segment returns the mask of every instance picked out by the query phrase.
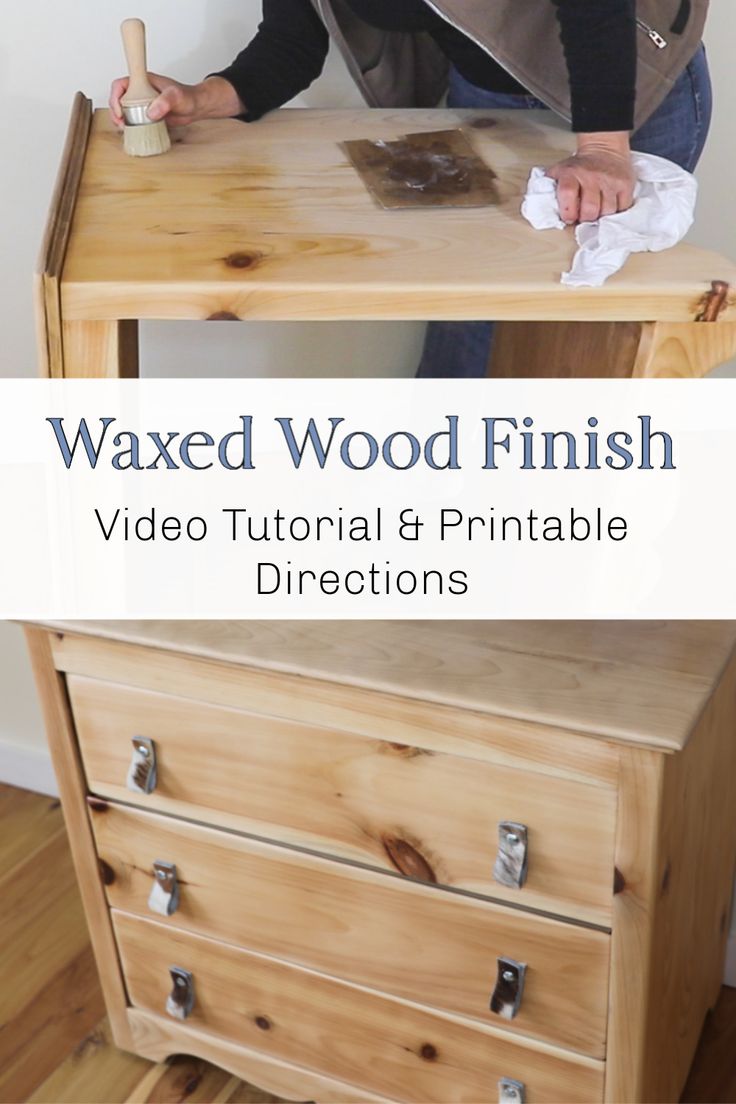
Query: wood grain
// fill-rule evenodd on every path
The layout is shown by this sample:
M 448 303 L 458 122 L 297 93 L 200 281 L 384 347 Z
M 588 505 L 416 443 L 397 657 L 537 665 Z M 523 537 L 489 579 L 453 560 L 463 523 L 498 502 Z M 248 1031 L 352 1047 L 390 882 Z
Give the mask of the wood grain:
M 657 843 L 661 813 L 663 756 L 645 750 L 622 748 L 616 851 L 617 876 L 614 896 L 605 1097 L 608 1104 L 643 1104 L 642 1092 L 645 1060 L 645 1020 L 651 992 L 650 973 L 653 942 L 655 938 L 653 902 L 657 891 Z
M 88 944 L 73 958 L 66 958 L 60 968 L 47 958 L 44 971 L 45 982 L 43 990 L 17 1011 L 9 1022 L 1 1021 L 2 1037 L 0 1044 L 0 1100 L 13 1103 L 25 1100 L 27 1095 L 61 1063 L 68 1054 L 102 1017 L 104 1009 L 97 971 L 91 948 Z M 22 990 L 23 980 L 14 969 L 2 977 L 14 979 L 15 991 Z
M 62 632 L 87 632 L 99 638 L 87 643 L 68 635 L 53 644 L 56 661 L 65 670 L 159 690 L 163 670 L 169 670 L 182 696 L 215 701 L 214 696 L 186 689 L 196 670 L 183 659 L 192 655 L 239 665 L 237 670 L 211 664 L 207 672 L 218 691 L 228 679 L 244 691 L 252 667 L 264 671 L 261 687 L 283 686 L 282 700 L 258 711 L 284 716 L 286 695 L 297 695 L 303 708 L 310 696 L 355 705 L 352 715 L 370 716 L 378 707 L 377 695 L 393 695 L 391 716 L 402 717 L 398 697 L 453 707 L 459 725 L 466 711 L 485 713 L 504 725 L 511 719 L 664 750 L 681 750 L 736 642 L 735 622 L 441 622 L 429 631 L 426 623 L 406 621 L 343 622 L 173 622 L 51 623 Z M 133 652 L 105 650 L 100 637 L 139 643 L 172 653 L 171 661 L 150 651 Z M 318 718 L 331 727 L 353 728 L 359 721 L 340 719 L 340 708 Z M 422 738 L 406 739 L 386 733 L 385 738 L 422 746 Z M 426 709 L 421 728 L 433 728 L 432 709 Z M 278 681 L 278 672 L 295 678 Z
M 612 980 L 606 1100 L 652 1102 L 679 1099 L 708 1010 L 716 1004 L 723 973 L 736 855 L 736 745 L 733 734 L 736 723 L 736 658 L 732 659 L 682 754 L 658 760 L 641 752 L 622 753 L 620 826 L 617 856 L 623 891 L 615 897 L 612 951 Z
M 659 323 L 644 328 L 643 337 L 633 371 L 634 378 L 699 378 L 736 356 L 736 327 L 731 321 L 722 325 L 704 324 L 683 325 Z
M 523 220 L 518 209 L 531 167 L 553 163 L 572 149 L 573 137 L 536 113 L 493 112 L 491 127 L 472 127 L 474 121 L 489 119 L 489 112 L 352 110 L 324 111 L 285 109 L 247 127 L 230 119 L 189 127 L 168 156 L 140 164 L 125 158 L 106 111 L 96 113 L 61 291 L 65 320 L 144 318 L 338 319 L 475 318 L 693 322 L 714 279 L 736 286 L 736 266 L 716 254 L 684 244 L 661 255 L 637 255 L 602 289 L 569 290 L 558 282 L 576 251 L 571 233 L 536 233 Z M 387 212 L 377 208 L 338 144 L 355 136 L 390 139 L 412 132 L 456 127 L 464 122 L 474 146 L 497 173 L 501 204 L 489 209 Z M 734 314 L 730 300 L 721 318 Z
M 200 1059 L 185 1055 L 177 1055 L 168 1062 L 155 1065 L 148 1070 L 126 1099 L 126 1104 L 175 1104 L 182 1101 L 188 1104 L 215 1104 L 229 1099 L 231 1094 L 239 1087 L 240 1081 L 235 1076 Z
M 64 376 L 64 357 L 62 333 L 61 280 L 82 178 L 93 113 L 92 102 L 79 92 L 74 99 L 64 148 L 49 212 L 35 277 L 35 305 L 40 374 L 57 378 Z
M 28 1095 L 14 1091 L 12 1100 L 26 1099 L 39 1104 L 115 1104 L 143 1094 L 183 1102 L 209 1083 L 209 1067 L 196 1060 L 178 1060 L 172 1076 L 167 1063 L 150 1066 L 146 1061 L 114 1048 L 106 1020 L 89 1030 L 83 1024 L 102 998 L 89 946 L 78 959 L 69 960 L 57 976 L 58 961 L 46 955 L 47 976 L 39 1019 L 33 1006 L 12 1021 L 13 1045 L 33 1086 L 45 1080 Z M 135 1043 L 157 1060 L 185 1045 L 191 1053 L 207 1057 L 226 1068 L 238 1070 L 256 1084 L 270 1085 L 277 1096 L 236 1080 L 233 1090 L 230 1076 L 212 1099 L 236 1104 L 278 1104 L 285 1096 L 292 1100 L 375 1101 L 377 1096 L 330 1083 L 296 1067 L 290 1067 L 188 1028 L 184 1045 L 175 1024 L 139 1011 L 128 1012 Z M 715 1012 L 708 1018 L 696 1059 L 682 1098 L 684 1104 L 733 1104 L 736 1087 L 736 990 L 723 988 Z M 49 798 L 0 786 L 0 839 L 4 845 L 14 835 L 15 854 L 27 840 L 27 855 L 11 866 L 43 864 L 44 846 L 59 829 L 59 810 L 49 809 Z M 3 980 L 15 989 L 24 983 L 23 962 L 16 958 Z M 56 862 L 52 875 L 62 887 L 74 880 L 68 864 Z M 55 907 L 54 922 L 63 926 L 68 922 L 67 909 Z M 32 895 L 19 903 L 22 916 L 33 903 Z M 49 1005 L 55 1009 L 51 1018 L 47 1014 Z M 182 1075 L 185 1070 L 192 1075 L 185 1081 Z M 72 904 L 72 917 L 79 907 Z M 12 1099 L 2 1091 L 1 1099 Z
M 736 355 L 736 325 L 729 321 L 719 325 L 705 325 L 696 323 L 570 322 L 515 323 L 499 323 L 495 333 L 488 375 L 495 378 L 563 378 L 574 379 L 597 378 L 701 378 Z
M 76 322 L 64 320 L 62 327 L 64 358 L 64 373 L 65 377 L 123 379 L 137 378 L 139 370 L 138 323 L 132 320 L 114 321 L 92 321 Z
M 35 798 L 40 816 L 28 817 L 28 795 L 22 795 L 26 815 L 19 819 L 16 811 L 8 828 L 16 830 L 25 823 L 29 850 L 0 876 L 0 1081 L 0 1101 L 22 1101 L 28 1092 L 62 1060 L 67 1051 L 102 1015 L 102 1004 L 82 908 L 63 825 L 53 826 L 47 815 L 49 801 L 45 798 Z
M 682 1104 L 699 1104 L 704 1101 L 728 1104 L 736 1099 L 736 989 L 723 987 L 716 1010 L 707 1019 L 697 1056 L 681 1098 Z
M 197 1002 L 188 1022 L 171 1031 L 171 1046 L 183 1050 L 190 1027 L 347 1083 L 358 1075 L 364 1088 L 391 1099 L 442 1104 L 482 1101 L 501 1077 L 515 1074 L 527 1083 L 530 1099 L 571 1102 L 601 1100 L 602 1068 L 599 1063 L 547 1047 L 522 1045 L 517 1039 L 413 1006 L 251 953 L 119 913 L 113 914 L 133 1006 L 157 1015 L 163 1009 L 170 986 L 167 964 L 173 961 L 193 971 Z
M 27 628 L 26 637 L 45 722 L 49 747 L 56 775 L 76 873 L 109 1018 L 116 1043 L 124 1049 L 131 1049 L 126 1011 L 127 999 L 121 975 L 106 901 L 100 879 L 93 839 L 86 808 L 86 788 L 63 678 L 55 670 L 48 633 Z
M 612 744 L 556 728 L 429 703 L 311 679 L 203 660 L 154 648 L 144 648 L 66 634 L 52 636 L 51 645 L 57 663 L 64 672 L 126 684 L 194 701 L 201 701 L 334 730 L 520 768 L 534 769 L 552 777 L 563 777 L 607 787 L 617 784 L 618 752 Z
M 103 1020 L 73 1048 L 65 1059 L 27 1098 L 27 1104 L 101 1104 L 123 1104 L 150 1068 L 146 1060 L 115 1048 L 108 1021 Z
M 31 792 L 0 784 L 0 823 L 2 827 L 0 834 L 0 879 L 4 878 L 17 864 L 29 862 L 36 851 L 48 844 L 49 837 L 63 830 L 63 818 L 59 801 L 53 798 L 44 798 Z
M 494 378 L 557 378 L 574 379 L 597 378 L 623 379 L 632 377 L 642 340 L 643 324 L 634 322 L 502 322 L 496 327 L 487 375 Z
M 705 710 L 685 752 L 664 762 L 661 829 L 657 859 L 657 891 L 653 903 L 655 939 L 652 948 L 650 990 L 643 1048 L 645 1056 L 643 1100 L 677 1099 L 682 1092 L 708 1010 L 714 1009 L 720 991 L 729 932 L 736 853 L 736 658 L 734 658 Z
M 273 1104 L 275 1092 L 278 1099 L 302 1103 L 307 1099 L 325 1104 L 393 1104 L 387 1098 L 285 1062 L 266 1054 L 226 1040 L 189 1025 L 185 1027 L 161 1016 L 138 1009 L 130 1009 L 129 1022 L 137 1051 L 158 1062 L 183 1049 L 225 1069 L 233 1071 L 245 1081 L 263 1086 L 267 1091 L 255 1089 L 249 1084 L 244 1084 L 227 1097 L 229 1102 L 241 1100 L 246 1104 Z
M 67 682 L 85 769 L 91 792 L 155 810 L 315 849 L 392 871 L 401 868 L 392 841 L 412 846 L 424 858 L 427 880 L 526 906 L 567 915 L 605 926 L 610 923 L 616 791 L 536 772 L 447 755 L 386 740 L 379 740 L 70 675 Z M 522 889 L 503 887 L 492 875 L 501 820 L 525 823 L 530 833 L 529 875 Z M 131 795 L 125 785 L 134 736 L 147 736 L 155 741 L 159 776 L 154 793 L 146 796 Z
M 151 864 L 157 859 L 175 863 L 182 883 L 180 907 L 164 925 L 185 928 L 423 1004 L 472 1017 L 492 1026 L 500 1022 L 489 1006 L 496 975 L 496 958 L 505 956 L 528 964 L 529 977 L 518 1017 L 503 1027 L 600 1057 L 604 1054 L 609 943 L 608 935 L 478 900 L 214 830 L 111 805 L 93 815 L 99 853 L 113 873 L 106 891 L 112 907 L 150 918 L 147 902 L 152 886 Z

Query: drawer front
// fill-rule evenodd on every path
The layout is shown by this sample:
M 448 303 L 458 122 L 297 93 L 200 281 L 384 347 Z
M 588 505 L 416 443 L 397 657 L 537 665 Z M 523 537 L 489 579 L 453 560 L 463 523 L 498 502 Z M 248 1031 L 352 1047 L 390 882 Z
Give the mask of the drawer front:
M 304 966 L 380 991 L 599 1057 L 604 1055 L 607 1009 L 607 981 L 610 939 L 607 934 L 401 879 L 236 835 L 110 804 L 91 813 L 110 906 L 144 917 L 155 915 L 150 905 L 155 862 L 175 865 L 179 887 L 178 908 L 163 922 Z M 519 1009 L 512 1020 L 490 1008 L 499 973 L 499 958 L 527 965 Z
M 89 786 L 95 794 L 140 803 L 144 807 L 249 832 L 514 903 L 606 926 L 610 924 L 614 862 L 615 790 L 601 786 L 298 723 L 70 675 L 68 685 Z M 528 838 L 526 877 L 523 887 L 504 885 L 494 877 L 502 821 L 526 826 Z M 136 796 L 125 789 L 134 735 L 154 740 L 158 777 L 153 793 Z
M 173 966 L 189 972 L 193 980 L 194 1005 L 181 1026 L 181 1050 L 186 1050 L 187 1025 L 287 1062 L 355 1085 L 395 1101 L 435 1104 L 470 1104 L 498 1099 L 500 1080 L 508 1078 L 525 1083 L 527 1104 L 559 1102 L 587 1104 L 603 1099 L 603 1064 L 542 1045 L 534 1045 L 433 1012 L 241 949 L 166 927 L 161 924 L 113 912 L 113 920 L 130 1000 L 135 1008 L 164 1015 L 173 985 L 169 970 Z

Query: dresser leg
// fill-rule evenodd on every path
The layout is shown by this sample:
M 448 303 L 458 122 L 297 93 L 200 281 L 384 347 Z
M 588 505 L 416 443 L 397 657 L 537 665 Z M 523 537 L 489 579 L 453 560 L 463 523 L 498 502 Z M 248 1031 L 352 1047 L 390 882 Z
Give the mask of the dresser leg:
M 117 949 L 98 865 L 95 845 L 87 811 L 85 782 L 63 678 L 55 669 L 49 633 L 40 629 L 26 628 L 26 637 L 45 722 L 49 747 L 58 783 L 73 861 L 82 898 L 108 1016 L 115 1044 L 123 1050 L 133 1050 L 134 1046 L 128 1018 L 127 999 L 118 962 Z
M 736 356 L 736 322 L 709 323 L 562 322 L 521 323 L 498 323 L 488 374 L 496 378 L 699 378 Z
M 722 984 L 736 859 L 736 745 L 736 656 L 732 656 L 725 672 L 682 753 L 660 757 L 658 764 L 651 752 L 626 749 L 621 754 L 619 823 L 616 850 L 617 879 L 613 918 L 609 1038 L 606 1079 L 606 1101 L 617 1104 L 640 1104 L 679 1100 L 691 1066 L 708 1009 L 714 1005 Z
M 640 346 L 632 374 L 639 378 L 701 378 L 736 356 L 736 324 L 729 322 L 715 323 L 653 323 L 643 326 Z
M 118 321 L 64 321 L 62 326 L 63 346 L 63 378 L 136 378 L 139 373 L 139 356 L 138 323 L 135 319 Z

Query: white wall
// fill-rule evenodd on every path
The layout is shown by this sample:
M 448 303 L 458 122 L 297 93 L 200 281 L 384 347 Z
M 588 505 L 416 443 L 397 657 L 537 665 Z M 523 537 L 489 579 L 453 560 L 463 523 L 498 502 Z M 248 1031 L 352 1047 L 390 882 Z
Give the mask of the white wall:
M 241 44 L 246 42 L 257 25 L 261 5 L 255 0 L 141 0 L 134 11 L 126 0 L 109 0 L 104 5 L 87 0 L 62 5 L 56 0 L 37 0 L 31 4 L 5 5 L 0 60 L 1 127 L 4 153 L 0 181 L 0 208 L 4 213 L 0 274 L 3 346 L 0 376 L 34 376 L 35 358 L 31 292 L 31 274 L 64 136 L 70 101 L 78 87 L 103 105 L 111 78 L 124 70 L 116 29 L 122 18 L 138 14 L 149 23 L 151 66 L 191 82 L 228 62 Z M 409 375 L 413 369 L 421 335 L 415 324 L 298 324 L 207 327 L 206 345 L 198 323 L 185 325 L 148 324 L 143 329 L 144 371 L 155 375 L 199 374 L 202 361 L 212 364 L 216 352 L 221 375 L 343 375 L 342 357 L 349 357 L 350 372 L 368 375 Z M 736 105 L 736 83 L 731 78 L 736 31 L 736 6 L 732 0 L 713 0 L 708 43 L 717 97 L 715 128 L 699 173 L 702 189 L 698 224 L 692 236 L 695 241 L 736 257 L 736 220 L 733 216 L 732 134 Z M 0 780 L 36 780 L 39 788 L 50 785 L 40 721 L 18 627 L 0 624 Z M 300 101 L 313 106 L 343 106 L 360 102 L 338 59 L 332 58 L 324 78 Z

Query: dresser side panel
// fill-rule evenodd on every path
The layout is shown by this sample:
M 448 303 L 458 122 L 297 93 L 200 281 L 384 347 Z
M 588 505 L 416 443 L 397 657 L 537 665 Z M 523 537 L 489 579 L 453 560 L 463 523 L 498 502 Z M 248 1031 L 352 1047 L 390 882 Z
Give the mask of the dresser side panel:
M 710 700 L 684 752 L 664 762 L 662 821 L 656 883 L 656 897 L 648 1014 L 646 1027 L 645 1068 L 642 1101 L 679 1100 L 691 1066 L 707 1012 L 715 1006 L 722 984 L 736 863 L 736 660 L 734 656 Z
M 67 698 L 64 677 L 55 669 L 48 632 L 37 629 L 26 629 L 26 637 L 45 722 L 50 752 L 56 774 L 71 851 L 107 1010 L 116 1045 L 123 1049 L 133 1049 L 127 1017 L 127 1000 L 108 908 L 100 875 L 96 850 L 86 806 L 86 784 Z

